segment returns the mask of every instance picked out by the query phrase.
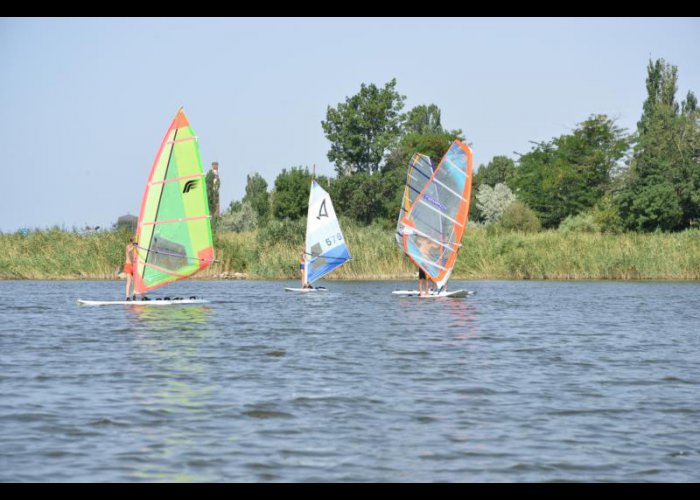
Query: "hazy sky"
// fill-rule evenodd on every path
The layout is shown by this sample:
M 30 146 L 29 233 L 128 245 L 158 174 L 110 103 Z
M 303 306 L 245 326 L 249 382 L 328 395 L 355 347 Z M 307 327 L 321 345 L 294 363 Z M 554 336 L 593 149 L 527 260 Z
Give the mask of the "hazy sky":
M 23 227 L 110 225 L 122 214 L 138 214 L 144 185 L 162 137 L 179 107 L 183 106 L 198 137 L 205 170 L 214 161 L 220 162 L 222 208 L 243 195 L 246 175 L 258 171 L 271 184 L 284 167 L 317 164 L 317 173 L 331 175 L 335 171 L 326 156 L 329 146 L 320 124 L 329 105 L 334 106 L 357 92 L 363 82 L 381 86 L 396 76 L 398 91 L 407 97 L 405 111 L 416 105 L 435 103 L 441 108 L 443 127 L 462 129 L 474 151 L 476 165 L 486 163 L 495 155 L 529 152 L 532 140 L 546 140 L 567 132 L 593 112 L 616 117 L 620 126 L 634 130 L 645 98 L 646 67 L 650 58 L 662 58 L 679 67 L 679 101 L 690 89 L 700 94 L 700 19 L 296 19 L 130 19 L 0 18 L 0 108 L 0 136 L 3 192 L 0 198 L 0 230 L 7 232 Z

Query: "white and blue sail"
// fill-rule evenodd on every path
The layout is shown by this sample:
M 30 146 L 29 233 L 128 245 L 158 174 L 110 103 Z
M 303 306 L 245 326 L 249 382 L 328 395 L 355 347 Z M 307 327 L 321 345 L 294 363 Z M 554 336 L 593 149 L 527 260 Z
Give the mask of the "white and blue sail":
M 305 268 L 307 283 L 311 284 L 329 273 L 349 260 L 350 254 L 329 195 L 314 179 L 311 185 L 307 222 L 305 249 L 307 260 Z

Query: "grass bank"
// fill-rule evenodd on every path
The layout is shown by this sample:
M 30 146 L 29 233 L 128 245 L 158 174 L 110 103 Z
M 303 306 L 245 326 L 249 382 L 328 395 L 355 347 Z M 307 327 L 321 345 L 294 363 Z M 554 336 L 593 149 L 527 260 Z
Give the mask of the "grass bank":
M 479 228 L 466 232 L 453 277 L 457 279 L 551 279 L 700 280 L 700 230 L 690 230 L 678 233 L 630 233 L 618 235 L 548 231 L 533 234 L 495 231 Z M 83 235 L 58 229 L 32 232 L 25 236 L 17 234 L 0 234 L 0 279 L 116 279 L 122 264 L 127 234 L 114 232 L 104 232 Z M 250 279 L 296 279 L 298 275 L 298 260 L 303 244 L 304 227 L 302 223 L 274 223 L 265 229 L 244 233 L 223 233 L 215 236 L 216 256 L 221 262 L 212 266 L 199 276 L 203 278 L 215 278 L 224 273 L 243 273 Z M 415 268 L 395 245 L 392 230 L 375 226 L 365 227 L 352 224 L 342 224 L 353 260 L 332 273 L 328 278 L 352 280 L 395 279 L 414 279 Z

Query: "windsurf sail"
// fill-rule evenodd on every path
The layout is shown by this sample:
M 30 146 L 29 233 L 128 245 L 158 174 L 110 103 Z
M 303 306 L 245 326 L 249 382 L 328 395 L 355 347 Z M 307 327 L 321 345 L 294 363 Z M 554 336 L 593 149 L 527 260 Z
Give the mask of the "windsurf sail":
M 432 175 L 434 167 L 430 158 L 420 153 L 415 153 L 409 163 L 405 188 L 400 211 L 397 223 L 396 236 L 395 234 L 397 244 L 403 249 L 403 228 L 402 219 L 407 214 L 414 202 L 416 197 L 421 191 Z
M 467 226 L 471 192 L 472 176 L 472 153 L 470 148 L 459 140 L 455 140 L 400 222 L 403 226 L 402 231 L 402 240 L 403 250 L 416 265 L 422 268 L 439 289 L 443 288 L 449 279 L 455 264 L 462 236 Z
M 311 186 L 307 219 L 305 249 L 307 260 L 305 268 L 306 276 L 306 282 L 310 284 L 324 276 L 349 260 L 350 255 L 329 195 L 313 178 Z
M 214 253 L 205 179 L 197 139 L 184 112 L 181 108 L 166 133 L 153 163 L 143 197 L 136 233 L 137 253 L 137 264 L 134 270 L 134 294 L 141 294 L 167 284 L 187 278 L 209 266 L 214 259 Z

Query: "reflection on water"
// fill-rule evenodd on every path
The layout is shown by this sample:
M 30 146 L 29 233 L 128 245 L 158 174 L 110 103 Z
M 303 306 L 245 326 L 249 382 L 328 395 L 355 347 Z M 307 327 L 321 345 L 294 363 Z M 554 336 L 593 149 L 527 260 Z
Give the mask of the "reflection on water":
M 424 299 L 400 297 L 393 297 L 399 309 L 399 314 L 403 323 L 408 326 L 415 325 L 429 325 L 432 330 L 447 331 L 457 340 L 467 340 L 476 336 L 478 332 L 477 311 L 478 306 L 473 297 L 462 299 Z
M 134 390 L 134 400 L 142 409 L 143 418 L 149 423 L 141 436 L 142 444 L 138 451 L 138 465 L 130 474 L 132 478 L 153 481 L 178 482 L 204 481 L 211 480 L 205 471 L 185 473 L 179 461 L 206 434 L 193 425 L 182 426 L 180 422 L 205 422 L 209 417 L 207 410 L 219 388 L 219 382 L 213 381 L 210 372 L 211 368 L 200 351 L 212 333 L 207 328 L 214 310 L 208 305 L 184 305 L 180 306 L 140 306 L 127 308 L 126 312 L 136 348 L 132 358 L 139 371 L 136 375 L 143 380 Z
M 446 321 L 451 332 L 455 340 L 464 341 L 477 337 L 478 331 L 477 310 L 478 304 L 474 302 L 471 297 L 465 300 L 449 299 L 443 306 L 443 311 L 446 317 Z
M 201 325 L 205 324 L 210 320 L 213 310 L 211 306 L 207 305 L 193 305 L 165 306 L 129 306 L 124 309 L 129 319 L 132 326 L 137 327 L 145 326 L 145 329 L 165 331 L 171 328 L 187 328 L 193 325 Z

